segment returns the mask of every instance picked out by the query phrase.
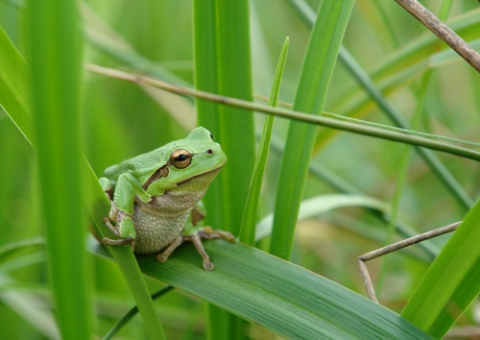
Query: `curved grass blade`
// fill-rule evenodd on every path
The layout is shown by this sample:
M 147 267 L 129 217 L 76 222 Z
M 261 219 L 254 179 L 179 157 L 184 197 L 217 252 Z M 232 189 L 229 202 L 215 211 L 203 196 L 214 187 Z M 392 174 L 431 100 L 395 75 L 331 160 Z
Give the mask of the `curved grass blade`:
M 17 252 L 34 247 L 43 246 L 45 245 L 45 240 L 41 237 L 36 237 L 28 239 L 22 240 L 16 242 L 12 242 L 4 246 L 0 247 L 0 263 L 4 261 L 4 259 L 8 257 Z
M 380 338 L 387 339 L 429 339 L 429 337 L 397 314 L 333 282 L 293 264 L 251 247 L 238 243 L 233 244 L 221 241 L 207 241 L 204 246 L 215 262 L 216 269 L 210 273 L 201 269 L 201 262 L 192 245 L 181 246 L 166 263 L 161 264 L 156 261 L 155 256 L 143 256 L 137 258 L 144 273 L 197 296 L 248 321 L 258 324 L 286 338 L 301 338 L 305 339 L 338 338 L 344 339 L 357 338 L 360 333 L 366 339 Z M 105 249 L 97 244 L 90 246 L 96 254 L 108 254 Z
M 351 194 L 329 194 L 318 196 L 302 201 L 299 212 L 298 220 L 302 220 L 318 216 L 330 211 L 347 207 L 360 207 L 377 213 L 389 219 L 392 212 L 391 206 L 387 203 L 372 197 L 361 195 Z M 269 214 L 260 221 L 257 226 L 256 241 L 258 241 L 265 237 L 267 237 L 271 234 L 273 219 L 273 214 Z M 415 235 L 419 232 L 401 220 L 397 222 L 395 226 L 398 233 L 404 237 L 410 237 Z M 432 242 L 422 242 L 421 247 L 428 259 L 432 259 L 439 254 L 439 249 Z

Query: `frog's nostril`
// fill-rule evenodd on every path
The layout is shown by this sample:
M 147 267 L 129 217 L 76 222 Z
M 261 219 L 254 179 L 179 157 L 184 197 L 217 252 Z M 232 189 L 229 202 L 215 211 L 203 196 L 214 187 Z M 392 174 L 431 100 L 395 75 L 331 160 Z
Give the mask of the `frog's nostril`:
M 212 149 L 208 149 L 206 152 L 209 154 L 213 154 L 213 150 Z

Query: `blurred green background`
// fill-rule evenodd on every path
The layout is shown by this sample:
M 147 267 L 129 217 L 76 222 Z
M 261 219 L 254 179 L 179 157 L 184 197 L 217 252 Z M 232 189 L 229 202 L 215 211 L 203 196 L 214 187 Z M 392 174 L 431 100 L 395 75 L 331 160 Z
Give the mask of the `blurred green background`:
M 445 47 L 437 41 L 431 44 L 421 41 L 433 35 L 393 1 L 368 0 L 356 2 L 343 44 L 384 91 L 393 105 L 407 120 L 411 119 L 418 103 L 418 94 L 425 72 L 431 71 L 417 130 L 478 142 L 480 130 L 480 78 L 466 62 L 457 58 L 442 58 L 436 53 Z M 192 1 L 188 0 L 162 1 L 104 1 L 79 2 L 86 36 L 85 61 L 135 73 L 152 75 L 171 82 L 191 86 L 193 79 Z M 86 156 L 99 177 L 105 167 L 183 137 L 196 123 L 195 110 L 191 99 L 86 72 L 84 78 L 83 124 Z M 303 221 L 298 224 L 292 261 L 362 294 L 364 290 L 357 265 L 357 256 L 386 244 L 390 238 L 383 222 L 364 209 L 352 207 L 335 210 Z M 391 205 L 402 173 L 402 158 L 407 147 L 390 142 L 320 128 L 315 151 L 314 160 L 367 195 Z M 254 90 L 257 100 L 269 95 L 278 54 L 286 36 L 290 37 L 290 47 L 280 95 L 280 101 L 291 103 L 294 97 L 310 30 L 288 0 L 253 0 L 251 4 L 251 42 Z M 41 234 L 38 219 L 37 184 L 35 180 L 34 152 L 6 115 L 0 112 L 0 246 Z M 32 265 L 10 272 L 8 279 L 18 290 L 0 290 L 0 326 L 2 338 L 49 338 L 54 336 L 49 319 L 41 311 L 51 308 L 46 285 L 45 263 L 40 252 L 31 257 Z M 456 201 L 416 153 L 410 152 L 404 183 L 399 182 L 402 191 L 398 217 L 420 232 L 461 220 L 467 210 Z M 114 263 L 92 255 L 90 264 L 95 267 L 95 300 L 97 328 L 102 335 L 134 303 Z M 427 268 L 427 263 L 405 253 L 388 256 L 388 261 L 376 261 L 369 265 L 373 273 L 385 268 L 380 298 L 381 303 L 396 311 L 400 311 Z M 324 110 L 391 125 L 389 121 L 346 70 L 342 62 L 337 62 Z M 177 290 L 164 297 L 159 312 L 169 339 L 204 337 L 203 306 L 198 299 Z M 471 197 L 476 199 L 480 185 L 479 166 L 473 161 L 438 153 L 439 157 Z M 24 5 L 16 1 L 1 1 L 0 6 L 0 22 L 20 51 L 24 53 Z M 259 217 L 271 213 L 274 203 L 280 158 L 279 152 L 272 151 L 268 160 Z M 476 22 L 462 31 L 461 35 L 478 43 L 480 19 L 479 3 L 472 1 L 453 1 L 447 22 L 461 21 L 460 16 L 477 17 Z M 339 192 L 313 174 L 307 181 L 305 198 Z M 120 334 L 127 339 L 144 337 L 140 319 L 136 317 Z M 478 322 L 479 302 L 460 320 L 459 325 Z M 287 119 L 276 119 L 274 133 L 280 141 L 286 137 Z M 425 5 L 436 14 L 441 7 L 438 1 L 424 1 Z M 263 330 L 253 327 L 250 336 L 257 339 L 268 337 Z M 256 113 L 256 128 L 260 131 L 265 117 Z M 401 53 L 416 44 L 421 47 L 412 55 Z M 149 279 L 151 289 L 161 288 L 162 284 Z M 447 236 L 432 241 L 440 246 L 446 242 Z M 307 1 L 316 10 L 319 1 Z

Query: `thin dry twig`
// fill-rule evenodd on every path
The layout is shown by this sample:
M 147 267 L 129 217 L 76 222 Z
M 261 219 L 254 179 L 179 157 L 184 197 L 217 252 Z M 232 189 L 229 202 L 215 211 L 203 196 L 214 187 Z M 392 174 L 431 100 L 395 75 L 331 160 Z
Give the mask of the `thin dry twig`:
M 421 22 L 425 26 L 447 44 L 472 66 L 480 73 L 480 54 L 476 51 L 460 37 L 426 8 L 417 1 L 415 0 L 395 0 L 396 2 Z
M 364 282 L 368 297 L 375 302 L 378 303 L 378 299 L 377 299 L 371 278 L 366 265 L 366 261 L 379 257 L 384 255 L 407 247 L 412 245 L 453 231 L 457 229 L 461 222 L 457 222 L 452 224 L 429 231 L 400 241 L 365 254 L 358 257 L 358 261 L 362 277 Z

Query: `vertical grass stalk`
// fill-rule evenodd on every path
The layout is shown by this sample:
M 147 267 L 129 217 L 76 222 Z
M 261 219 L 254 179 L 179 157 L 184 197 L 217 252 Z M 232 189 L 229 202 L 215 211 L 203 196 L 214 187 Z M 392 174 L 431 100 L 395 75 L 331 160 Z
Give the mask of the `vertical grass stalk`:
M 240 236 L 240 241 L 253 246 L 255 243 L 255 230 L 257 218 L 257 209 L 259 204 L 259 200 L 262 181 L 270 144 L 274 119 L 274 115 L 267 115 L 264 124 L 262 135 L 259 146 L 259 149 L 253 172 L 249 189 L 249 194 L 243 215 Z M 285 64 L 288 51 L 289 41 L 288 36 L 283 45 L 276 68 L 272 89 L 269 101 L 269 105 L 274 107 L 277 103 Z
M 194 26 L 195 84 L 196 88 L 224 95 L 252 101 L 252 87 L 250 53 L 249 14 L 249 0 L 236 1 L 222 0 L 194 0 Z M 236 108 L 197 101 L 198 122 L 210 130 L 221 144 L 228 158 L 228 162 L 217 179 L 210 187 L 205 202 L 207 209 L 207 222 L 217 228 L 226 229 L 238 234 L 247 197 L 250 175 L 252 171 L 255 157 L 253 113 Z M 229 315 L 214 306 L 209 306 L 209 338 L 214 339 L 235 338 L 243 333 L 240 329 L 243 324 L 237 317 L 231 316 L 229 325 L 224 324 Z
M 317 115 L 321 114 L 333 70 L 341 43 L 354 2 L 349 0 L 341 1 L 326 1 L 322 2 L 315 24 L 312 31 L 294 103 L 293 111 L 310 112 Z M 311 156 L 317 131 L 317 127 L 301 122 L 291 122 L 283 157 L 278 188 L 272 236 L 271 249 L 272 254 L 288 259 L 291 252 L 296 222 L 301 201 Z
M 50 284 L 52 289 L 57 321 L 62 337 L 66 339 L 89 339 L 92 335 L 92 310 L 90 300 L 85 241 L 85 222 L 82 196 L 83 178 L 80 151 L 80 111 L 82 62 L 81 57 L 81 39 L 76 1 L 47 0 L 45 1 L 28 1 L 29 63 L 31 67 L 31 83 L 35 141 L 38 153 L 37 158 L 43 226 L 46 234 Z

